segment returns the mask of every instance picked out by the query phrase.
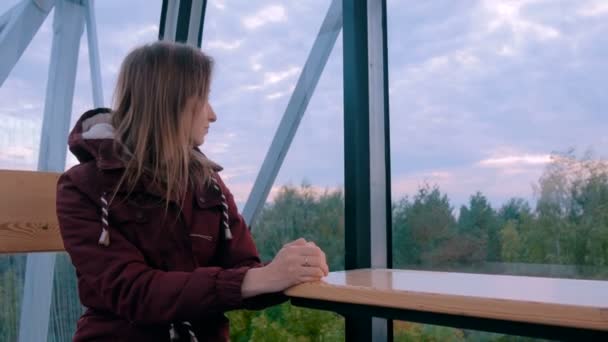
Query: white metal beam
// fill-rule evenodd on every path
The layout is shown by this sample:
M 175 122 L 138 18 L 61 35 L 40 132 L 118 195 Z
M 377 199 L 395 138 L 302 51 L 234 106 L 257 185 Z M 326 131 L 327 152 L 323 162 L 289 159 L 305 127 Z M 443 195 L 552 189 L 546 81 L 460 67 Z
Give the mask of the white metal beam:
M 15 6 L 0 18 L 0 87 L 2 85 L 17 62 L 25 49 L 29 44 L 49 13 L 55 1 L 53 0 L 24 0 Z
M 85 8 L 78 2 L 66 0 L 56 0 L 53 27 L 54 32 L 49 71 L 39 154 L 38 169 L 42 171 L 51 171 L 62 172 L 65 166 L 67 138 L 72 111 L 72 107 L 80 41 L 84 28 Z M 20 324 L 19 341 L 46 341 L 49 328 L 49 319 L 53 285 L 55 254 L 51 253 L 34 253 L 28 255 Z
M 94 107 L 103 107 L 104 100 L 103 97 L 103 93 L 99 53 L 95 11 L 94 0 L 86 0 L 84 4 L 86 11 L 85 20 L 86 18 L 86 25 L 88 46 L 90 70 L 92 85 Z
M 18 3 L 17 3 L 12 7 L 6 11 L 1 15 L 0 16 L 0 33 L 1 35 L 2 31 L 6 26 L 11 18 L 17 13 L 25 6 L 26 2 L 22 1 Z

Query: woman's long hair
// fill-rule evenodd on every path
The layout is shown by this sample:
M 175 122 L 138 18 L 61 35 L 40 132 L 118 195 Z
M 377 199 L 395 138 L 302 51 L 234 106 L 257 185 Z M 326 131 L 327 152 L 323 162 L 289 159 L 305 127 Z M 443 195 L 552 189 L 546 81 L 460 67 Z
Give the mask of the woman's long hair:
M 181 200 L 189 188 L 203 186 L 209 181 L 213 171 L 210 161 L 194 149 L 191 131 L 195 111 L 202 108 L 186 111 L 188 101 L 200 100 L 199 105 L 207 104 L 210 85 L 213 60 L 198 49 L 184 44 L 165 42 L 156 42 L 133 49 L 122 63 L 114 96 L 112 123 L 115 129 L 115 141 L 125 164 L 125 171 L 116 189 L 125 183 L 131 192 L 139 180 L 143 177 L 149 178 L 153 187 L 164 195 L 167 209 L 171 200 Z

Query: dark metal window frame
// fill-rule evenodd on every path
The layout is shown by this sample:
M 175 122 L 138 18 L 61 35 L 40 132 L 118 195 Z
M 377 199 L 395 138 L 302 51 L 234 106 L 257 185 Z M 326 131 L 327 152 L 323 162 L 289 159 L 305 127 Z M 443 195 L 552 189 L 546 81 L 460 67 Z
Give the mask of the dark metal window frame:
M 200 48 L 201 46 L 205 15 L 207 4 L 207 0 L 163 0 L 162 4 L 158 39 L 187 43 Z
M 344 115 L 345 197 L 345 269 L 376 268 L 392 268 L 390 168 L 390 146 L 388 96 L 386 0 L 369 0 L 363 1 L 343 0 Z M 346 337 L 347 341 L 392 340 L 392 322 L 374 318 L 370 315 L 360 315 L 346 314 Z

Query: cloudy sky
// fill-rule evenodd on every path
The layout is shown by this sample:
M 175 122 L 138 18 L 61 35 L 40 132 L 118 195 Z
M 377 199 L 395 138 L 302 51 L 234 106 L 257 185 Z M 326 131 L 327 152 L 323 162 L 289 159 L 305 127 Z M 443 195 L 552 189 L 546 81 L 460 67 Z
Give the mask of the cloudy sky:
M 608 70 L 608 0 L 436 0 L 430 1 L 388 0 L 392 181 L 394 199 L 413 193 L 423 183 L 438 184 L 457 207 L 476 191 L 481 191 L 497 206 L 512 196 L 533 199 L 532 184 L 538 179 L 552 152 L 592 149 L 599 158 L 608 155 L 608 117 L 603 109 L 608 108 L 605 80 Z M 202 149 L 225 167 L 224 175 L 242 208 L 327 10 L 330 0 L 270 1 L 209 0 L 202 49 L 214 57 L 216 64 L 211 100 L 219 117 Z M 333 189 L 343 186 L 342 47 L 340 36 L 313 96 L 275 185 L 309 183 L 316 187 Z M 36 165 L 52 37 L 52 12 L 0 90 L 0 169 L 35 169 Z M 161 0 L 96 0 L 105 102 L 109 106 L 120 62 L 132 47 L 157 39 Z M 86 34 L 82 37 L 72 121 L 92 105 Z M 18 1 L 7 0 L 0 2 L 0 14 Z M 76 162 L 69 156 L 68 167 Z

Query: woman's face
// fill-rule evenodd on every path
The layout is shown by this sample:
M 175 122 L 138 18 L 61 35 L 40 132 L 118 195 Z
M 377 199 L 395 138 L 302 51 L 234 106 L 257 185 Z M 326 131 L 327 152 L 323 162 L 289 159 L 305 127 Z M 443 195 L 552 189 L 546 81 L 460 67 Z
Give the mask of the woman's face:
M 205 136 L 207 135 L 209 129 L 210 123 L 215 122 L 217 118 L 215 113 L 209 102 L 204 102 L 199 99 L 192 99 L 190 102 L 191 107 L 190 108 L 193 112 L 193 117 L 191 131 L 191 138 L 195 147 L 203 144 Z

